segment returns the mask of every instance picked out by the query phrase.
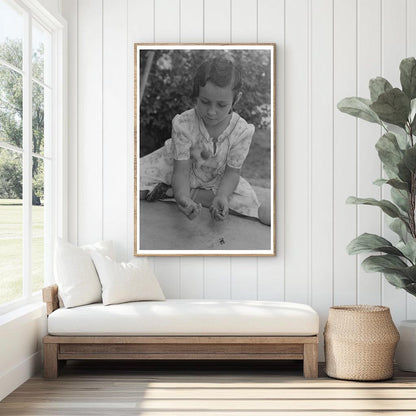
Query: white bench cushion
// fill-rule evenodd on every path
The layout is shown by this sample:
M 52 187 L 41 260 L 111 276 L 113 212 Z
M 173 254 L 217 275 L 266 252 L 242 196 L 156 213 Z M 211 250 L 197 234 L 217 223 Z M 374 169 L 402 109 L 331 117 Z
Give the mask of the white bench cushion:
M 201 336 L 214 335 L 259 336 L 268 335 L 307 336 L 319 334 L 319 316 L 310 306 L 296 303 L 268 301 L 211 300 L 207 299 L 192 300 L 186 299 L 170 299 L 165 301 L 159 301 L 136 302 L 105 306 L 101 303 L 91 304 L 69 309 L 62 308 L 55 311 L 48 317 L 48 332 L 52 335 L 88 335 L 139 336 L 143 335 L 162 336 Z

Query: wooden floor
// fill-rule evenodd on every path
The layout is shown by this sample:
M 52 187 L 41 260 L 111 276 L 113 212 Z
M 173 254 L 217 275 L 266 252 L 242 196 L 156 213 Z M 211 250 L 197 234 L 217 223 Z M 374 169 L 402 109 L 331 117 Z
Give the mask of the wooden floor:
M 352 382 L 331 379 L 325 376 L 322 366 L 320 366 L 320 377 L 315 380 L 303 379 L 300 363 L 277 364 L 257 363 L 199 363 L 70 362 L 57 380 L 45 380 L 40 376 L 33 377 L 0 403 L 0 415 L 32 415 L 77 416 L 100 415 L 196 416 L 200 415 L 237 416 L 302 415 L 307 416 L 318 415 L 355 416 L 366 415 L 416 415 L 416 374 L 396 371 L 393 379 L 382 382 Z

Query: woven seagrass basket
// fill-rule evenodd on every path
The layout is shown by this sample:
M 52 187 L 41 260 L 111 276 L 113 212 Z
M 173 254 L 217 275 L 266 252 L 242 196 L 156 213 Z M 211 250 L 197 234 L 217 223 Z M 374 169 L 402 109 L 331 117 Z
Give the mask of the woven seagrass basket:
M 334 378 L 350 380 L 384 380 L 393 377 L 393 364 L 394 354 L 399 338 L 399 333 L 392 320 L 389 307 L 380 306 L 361 305 L 331 306 L 324 332 L 326 371 L 327 375 Z

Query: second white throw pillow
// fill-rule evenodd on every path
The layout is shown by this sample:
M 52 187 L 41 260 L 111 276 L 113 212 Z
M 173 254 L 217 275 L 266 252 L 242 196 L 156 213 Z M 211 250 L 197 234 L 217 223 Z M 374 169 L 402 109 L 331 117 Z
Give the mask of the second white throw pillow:
M 137 301 L 150 300 L 165 300 L 165 297 L 161 289 L 156 277 L 146 261 L 139 265 L 128 263 L 119 263 L 97 252 L 92 252 L 91 256 L 93 260 L 101 282 L 102 288 L 102 296 L 103 304 L 106 305 Z

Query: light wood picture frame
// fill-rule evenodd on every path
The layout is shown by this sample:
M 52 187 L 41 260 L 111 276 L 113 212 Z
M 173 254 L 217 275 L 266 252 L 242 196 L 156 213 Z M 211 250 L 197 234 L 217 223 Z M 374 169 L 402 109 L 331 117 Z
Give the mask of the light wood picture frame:
M 276 44 L 147 44 L 135 43 L 134 51 L 134 256 L 276 256 L 276 210 L 275 67 Z

